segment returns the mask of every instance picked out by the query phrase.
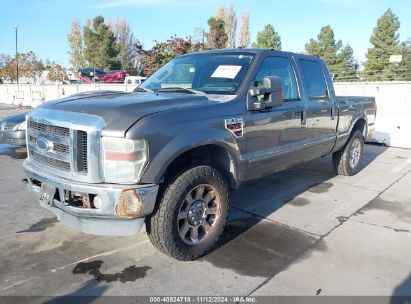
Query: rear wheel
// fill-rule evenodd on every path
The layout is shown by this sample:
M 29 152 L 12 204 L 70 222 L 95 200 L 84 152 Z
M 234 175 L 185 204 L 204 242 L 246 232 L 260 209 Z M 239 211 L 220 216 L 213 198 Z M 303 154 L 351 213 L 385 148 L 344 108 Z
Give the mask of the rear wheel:
M 149 237 L 154 246 L 164 253 L 179 260 L 193 260 L 209 252 L 219 239 L 227 222 L 229 203 L 229 190 L 227 182 L 222 173 L 215 168 L 208 166 L 197 166 L 186 171 L 171 181 L 160 196 L 158 206 L 154 212 L 146 221 L 146 228 Z
M 351 135 L 348 141 L 344 147 L 338 151 L 333 154 L 333 164 L 334 168 L 339 175 L 351 176 L 356 174 L 359 170 L 364 147 L 364 138 L 360 130 L 355 130 Z

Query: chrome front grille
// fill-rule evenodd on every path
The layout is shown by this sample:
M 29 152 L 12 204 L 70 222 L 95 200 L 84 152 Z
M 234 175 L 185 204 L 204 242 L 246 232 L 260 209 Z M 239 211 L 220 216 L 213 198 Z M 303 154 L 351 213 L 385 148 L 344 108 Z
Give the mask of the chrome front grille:
M 86 132 L 84 131 L 76 131 L 76 137 L 77 157 L 76 155 L 77 163 L 77 171 L 81 173 L 87 173 L 88 165 L 88 155 L 87 151 L 88 143 L 88 137 Z
M 50 109 L 39 108 L 34 110 L 27 115 L 27 140 L 29 156 L 30 161 L 41 170 L 54 175 L 82 182 L 91 183 L 100 183 L 104 181 L 100 170 L 101 158 L 100 145 L 101 137 L 101 133 L 105 126 L 104 120 L 100 117 L 95 115 Z
M 38 131 L 55 135 L 68 138 L 69 136 L 70 138 L 70 129 L 68 128 L 50 125 L 33 121 L 29 121 L 29 128 Z
M 71 167 L 69 162 L 63 161 L 49 157 L 45 156 L 33 151 L 28 151 L 30 152 L 30 156 L 37 161 L 44 164 L 63 171 L 70 172 Z
M 41 123 L 30 120 L 28 122 L 28 142 L 29 156 L 35 161 L 45 166 L 66 172 L 71 172 L 81 174 L 87 174 L 88 166 L 88 159 L 87 155 L 88 143 L 88 137 L 87 132 L 80 130 L 72 130 L 69 128 L 57 126 L 49 124 Z M 45 149 L 40 147 L 38 143 L 39 139 L 49 144 Z
M 67 154 L 71 153 L 70 152 L 70 149 L 68 145 L 60 144 L 54 144 L 53 151 L 60 153 Z
M 54 143 L 53 146 L 53 151 L 57 153 L 68 154 L 70 153 L 70 149 L 69 145 L 64 144 Z M 29 143 L 33 145 L 36 145 L 37 137 L 29 135 Z

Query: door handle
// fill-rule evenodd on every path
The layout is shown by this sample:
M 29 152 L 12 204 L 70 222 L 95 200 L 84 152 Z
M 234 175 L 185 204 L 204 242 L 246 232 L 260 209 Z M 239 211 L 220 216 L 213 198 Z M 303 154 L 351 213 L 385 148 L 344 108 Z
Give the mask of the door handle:
M 333 108 L 331 108 L 331 120 L 334 120 L 335 118 L 335 109 Z
M 301 111 L 300 110 L 301 125 L 304 125 L 305 127 L 306 123 L 306 111 L 305 109 Z
M 302 125 L 306 125 L 306 110 L 304 109 L 305 110 L 295 111 L 293 113 L 293 117 L 298 118 L 296 117 L 300 118 L 301 124 Z

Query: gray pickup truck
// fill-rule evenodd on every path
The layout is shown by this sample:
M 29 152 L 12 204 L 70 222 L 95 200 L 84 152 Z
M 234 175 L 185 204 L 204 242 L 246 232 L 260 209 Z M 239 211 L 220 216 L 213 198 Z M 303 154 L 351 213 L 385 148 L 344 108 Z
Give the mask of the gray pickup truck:
M 207 253 L 217 243 L 227 223 L 230 193 L 245 181 L 262 177 L 315 158 L 331 154 L 336 173 L 344 175 L 353 175 L 358 172 L 366 136 L 372 132 L 376 113 L 374 98 L 364 97 L 335 97 L 332 80 L 323 61 L 317 57 L 278 51 L 257 49 L 232 49 L 192 53 L 176 58 L 162 67 L 132 93 L 98 92 L 84 96 L 69 97 L 44 104 L 27 115 L 27 134 L 28 156 L 24 164 L 28 187 L 40 197 L 40 204 L 55 213 L 60 221 L 84 232 L 103 235 L 128 235 L 137 233 L 145 223 L 150 240 L 161 251 L 179 260 L 193 260 Z

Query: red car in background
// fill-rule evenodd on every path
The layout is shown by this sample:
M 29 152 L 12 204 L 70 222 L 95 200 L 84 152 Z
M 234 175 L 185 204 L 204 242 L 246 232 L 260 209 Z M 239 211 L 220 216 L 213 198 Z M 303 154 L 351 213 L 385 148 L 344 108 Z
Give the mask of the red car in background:
M 127 72 L 123 71 L 115 70 L 117 71 L 113 71 L 109 72 L 105 75 L 96 75 L 96 78 L 103 82 L 119 82 L 123 83 L 125 79 L 128 75 Z

